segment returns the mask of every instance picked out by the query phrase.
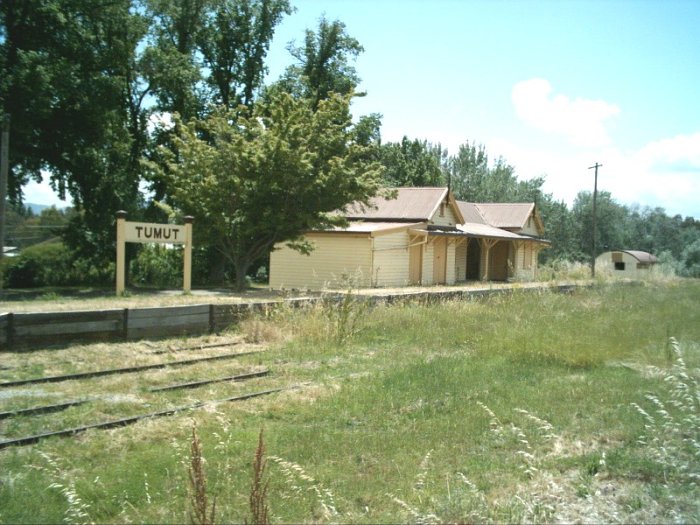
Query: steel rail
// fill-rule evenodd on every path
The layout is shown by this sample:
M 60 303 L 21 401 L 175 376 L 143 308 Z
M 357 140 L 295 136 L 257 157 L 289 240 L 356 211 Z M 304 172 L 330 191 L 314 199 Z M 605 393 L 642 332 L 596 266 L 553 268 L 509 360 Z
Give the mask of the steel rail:
M 31 415 L 61 411 L 74 406 L 78 406 L 87 402 L 87 400 L 76 400 L 52 405 L 48 405 L 14 410 L 10 411 L 0 412 L 0 420 L 18 416 Z
M 163 350 L 157 350 L 150 352 L 152 355 L 156 355 L 173 352 L 178 352 L 198 350 L 205 349 L 221 347 L 233 346 L 237 345 L 242 344 L 242 341 L 232 341 L 234 342 L 220 343 L 202 345 L 188 346 L 190 347 L 175 348 Z
M 180 412 L 196 409 L 206 405 L 227 402 L 242 401 L 287 390 L 295 389 L 299 387 L 296 386 L 278 388 L 215 400 L 199 402 L 192 405 L 183 406 L 151 413 L 127 417 L 119 419 L 86 425 L 78 427 L 17 438 L 4 441 L 0 441 L 0 449 L 7 448 L 13 446 L 20 446 L 34 444 L 46 438 L 72 436 L 85 431 L 93 429 L 105 429 L 126 426 L 130 425 L 142 420 L 159 417 L 173 415 Z
M 102 370 L 72 374 L 52 376 L 48 376 L 40 378 L 33 378 L 0 383 L 0 387 L 11 387 L 32 384 L 55 382 L 60 382 L 70 380 L 90 378 L 117 374 L 130 373 L 154 369 L 160 369 L 175 366 L 181 366 L 203 362 L 218 360 L 230 359 L 264 352 L 257 349 L 257 351 L 244 352 L 199 358 L 146 365 Z
M 271 374 L 268 369 L 263 371 L 253 372 L 220 378 L 174 384 L 161 387 L 150 388 L 148 392 L 156 392 L 188 388 L 193 388 L 199 386 L 213 383 L 229 381 L 234 382 L 259 377 L 263 377 Z M 26 408 L 0 412 L 0 420 L 21 416 L 49 413 L 61 411 L 74 406 L 78 406 L 88 402 L 88 399 L 53 404 Z
M 193 388 L 204 385 L 220 382 L 232 381 L 233 382 L 253 378 L 266 376 L 270 374 L 270 370 L 262 370 L 264 371 L 252 372 L 238 375 L 219 378 L 196 381 L 180 383 L 159 387 L 148 388 L 148 392 L 159 392 L 178 389 Z

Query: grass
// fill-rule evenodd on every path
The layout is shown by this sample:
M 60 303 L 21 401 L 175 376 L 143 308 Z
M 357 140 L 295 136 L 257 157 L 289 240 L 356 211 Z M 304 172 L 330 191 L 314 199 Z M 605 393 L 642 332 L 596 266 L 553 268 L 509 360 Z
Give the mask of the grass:
M 358 302 L 313 306 L 304 310 L 282 309 L 245 322 L 240 334 L 151 342 L 77 346 L 63 350 L 3 355 L 2 377 L 98 368 L 167 358 L 153 351 L 236 337 L 267 347 L 266 353 L 237 361 L 80 382 L 39 385 L 12 395 L 0 390 L 2 410 L 84 395 L 100 400 L 64 412 L 0 422 L 0 434 L 7 437 L 29 431 L 147 411 L 254 390 L 294 384 L 303 388 L 238 404 L 215 405 L 173 417 L 147 421 L 122 429 L 91 431 L 69 439 L 51 439 L 33 446 L 0 450 L 0 521 L 9 523 L 60 522 L 239 522 L 252 519 L 251 492 L 257 493 L 256 508 L 272 523 L 303 522 L 393 523 L 398 522 L 691 522 L 700 520 L 697 368 L 700 363 L 700 282 L 673 280 L 632 285 L 603 284 L 568 295 L 523 290 L 481 301 L 453 301 L 428 305 L 412 303 L 368 309 Z M 147 387 L 182 380 L 229 375 L 224 365 L 236 370 L 267 367 L 274 373 L 251 384 L 218 384 L 167 395 L 147 393 Z M 200 518 L 193 518 L 191 471 L 194 422 L 198 441 L 198 481 Z

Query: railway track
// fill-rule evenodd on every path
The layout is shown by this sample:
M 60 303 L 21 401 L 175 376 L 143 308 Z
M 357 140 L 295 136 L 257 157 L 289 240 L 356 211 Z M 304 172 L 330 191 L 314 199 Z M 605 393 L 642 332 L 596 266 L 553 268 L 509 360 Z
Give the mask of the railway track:
M 149 353 L 156 355 L 167 353 L 188 351 L 209 349 L 212 348 L 216 348 L 233 346 L 241 344 L 241 341 L 229 341 L 231 342 L 218 343 L 199 345 L 195 345 L 186 347 L 178 348 L 171 348 L 156 350 Z
M 48 376 L 18 380 L 0 383 L 0 388 L 20 386 L 33 384 L 48 383 L 91 378 L 96 377 L 118 374 L 131 373 L 155 369 L 159 369 L 176 366 L 182 366 L 211 361 L 231 359 L 264 352 L 259 350 L 254 351 L 243 352 L 183 360 L 158 363 L 154 364 L 101 370 L 71 374 Z
M 205 405 L 229 402 L 237 402 L 295 388 L 297 386 L 267 389 L 218 399 L 202 401 L 193 404 L 132 416 L 98 422 L 75 427 L 21 436 L 0 441 L 0 449 L 33 444 L 48 438 L 72 436 L 91 429 L 106 429 L 130 425 L 142 420 L 173 415 L 184 411 L 197 409 Z M 81 380 L 110 375 L 136 373 L 157 369 L 186 366 L 201 363 L 229 360 L 264 352 L 264 350 L 249 351 L 232 353 L 135 366 L 123 367 L 68 374 L 38 377 L 8 381 L 0 383 L 0 389 L 21 386 L 76 380 Z M 149 388 L 147 391 L 157 393 L 192 388 L 215 383 L 245 381 L 270 375 L 270 370 L 264 369 L 245 372 L 230 376 L 201 379 Z M 57 412 L 89 403 L 99 397 L 76 399 L 45 405 L 0 412 L 0 420 L 23 417 L 30 417 Z M 240 341 L 164 349 L 148 352 L 152 355 L 174 352 L 228 347 L 240 344 Z
M 173 415 L 184 411 L 193 410 L 209 404 L 218 404 L 226 402 L 233 402 L 242 401 L 288 390 L 299 388 L 296 384 L 292 386 L 276 388 L 244 394 L 216 400 L 202 401 L 194 404 L 133 416 L 112 420 L 100 422 L 72 428 L 25 436 L 4 441 L 0 441 L 0 449 L 16 446 L 23 446 L 37 443 L 42 440 L 53 437 L 62 437 L 73 436 L 91 429 L 106 429 L 127 426 L 143 420 Z
M 61 411 L 71 407 L 82 405 L 88 401 L 86 400 L 78 400 L 74 401 L 70 401 L 56 404 L 20 409 L 10 411 L 0 412 L 0 420 L 15 417 L 48 413 Z

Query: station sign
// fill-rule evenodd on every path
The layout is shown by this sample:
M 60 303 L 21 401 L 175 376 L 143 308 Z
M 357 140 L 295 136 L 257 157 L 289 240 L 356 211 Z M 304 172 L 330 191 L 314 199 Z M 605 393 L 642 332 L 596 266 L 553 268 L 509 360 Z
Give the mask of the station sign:
M 191 290 L 192 230 L 193 218 L 189 216 L 185 217 L 185 225 L 179 225 L 152 223 L 130 222 L 126 221 L 126 212 L 120 210 L 117 214 L 116 227 L 117 247 L 116 274 L 116 295 L 123 295 L 125 291 L 125 242 L 139 243 L 184 244 L 183 257 L 183 291 L 188 294 Z
M 185 225 L 179 225 L 132 222 L 125 222 L 125 241 L 137 243 L 156 243 L 179 244 L 185 244 L 186 240 Z

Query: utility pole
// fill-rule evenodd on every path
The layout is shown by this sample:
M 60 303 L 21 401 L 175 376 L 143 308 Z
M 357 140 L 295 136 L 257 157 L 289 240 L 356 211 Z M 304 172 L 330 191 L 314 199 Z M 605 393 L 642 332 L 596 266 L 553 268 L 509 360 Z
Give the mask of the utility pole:
M 0 140 L 0 260 L 3 258 L 5 245 L 5 224 L 6 206 L 9 158 L 9 138 L 10 114 L 4 114 L 2 120 L 2 130 Z M 0 282 L 0 287 L 3 285 Z
M 595 169 L 594 187 L 593 198 L 593 235 L 591 257 L 591 270 L 592 278 L 595 278 L 595 268 L 596 252 L 597 230 L 597 212 L 596 208 L 597 198 L 597 188 L 598 168 L 603 166 L 596 162 L 594 166 L 589 167 L 588 169 Z

